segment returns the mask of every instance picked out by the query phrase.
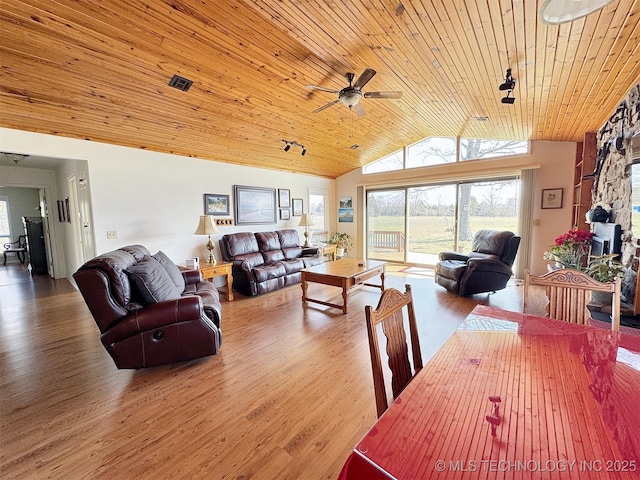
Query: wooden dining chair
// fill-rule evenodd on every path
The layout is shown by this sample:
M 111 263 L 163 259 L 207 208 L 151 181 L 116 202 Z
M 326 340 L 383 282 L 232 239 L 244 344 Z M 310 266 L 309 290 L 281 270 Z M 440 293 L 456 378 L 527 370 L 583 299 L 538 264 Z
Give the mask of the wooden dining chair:
M 547 298 L 546 312 L 549 317 L 573 323 L 589 325 L 591 314 L 587 307 L 591 299 L 592 291 L 612 293 L 611 317 L 613 331 L 618 331 L 620 327 L 620 311 L 621 279 L 617 278 L 615 282 L 609 283 L 603 283 L 580 271 L 571 269 L 558 269 L 540 276 L 531 275 L 527 269 L 525 273 L 523 313 L 527 313 L 531 301 L 530 296 L 530 286 L 544 286 Z
M 388 407 L 388 403 L 380 352 L 380 346 L 377 326 L 382 323 L 382 330 L 387 340 L 387 346 L 388 364 L 391 371 L 391 383 L 394 400 L 412 379 L 423 367 L 415 315 L 412 299 L 411 286 L 407 284 L 405 294 L 394 288 L 385 289 L 375 310 L 370 306 L 365 307 L 366 319 L 372 365 L 373 380 L 378 418 Z M 409 357 L 403 310 L 406 305 L 413 362 L 413 373 Z

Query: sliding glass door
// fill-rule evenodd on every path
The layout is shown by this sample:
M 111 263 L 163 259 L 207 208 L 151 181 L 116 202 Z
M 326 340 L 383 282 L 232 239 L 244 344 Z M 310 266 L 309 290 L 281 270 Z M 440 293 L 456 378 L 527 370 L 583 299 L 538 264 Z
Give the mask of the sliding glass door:
M 407 195 L 409 205 L 408 224 L 407 228 L 408 234 L 408 246 L 405 262 L 410 263 L 431 265 L 437 263 L 439 251 L 450 251 L 454 249 L 456 208 L 456 184 L 446 184 L 407 188 Z
M 520 179 L 510 178 L 490 181 L 431 185 L 383 190 L 367 191 L 367 258 L 421 265 L 436 265 L 439 252 L 446 251 L 470 252 L 473 235 L 481 229 L 509 230 L 517 233 L 520 199 Z
M 377 191 L 368 191 L 367 196 L 367 246 L 368 258 L 401 263 L 405 262 L 405 248 L 406 243 L 405 232 L 406 222 L 405 218 L 406 206 L 406 188 Z

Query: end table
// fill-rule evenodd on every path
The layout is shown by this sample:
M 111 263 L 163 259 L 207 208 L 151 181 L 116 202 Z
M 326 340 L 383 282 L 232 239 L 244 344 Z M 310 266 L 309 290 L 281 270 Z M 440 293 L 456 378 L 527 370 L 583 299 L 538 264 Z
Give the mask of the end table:
M 202 262 L 199 267 L 203 278 L 204 279 L 214 280 L 212 279 L 219 276 L 226 276 L 227 289 L 226 291 L 227 301 L 233 301 L 233 293 L 232 286 L 233 282 L 232 271 L 232 263 L 223 262 L 219 262 L 215 265 L 207 262 Z

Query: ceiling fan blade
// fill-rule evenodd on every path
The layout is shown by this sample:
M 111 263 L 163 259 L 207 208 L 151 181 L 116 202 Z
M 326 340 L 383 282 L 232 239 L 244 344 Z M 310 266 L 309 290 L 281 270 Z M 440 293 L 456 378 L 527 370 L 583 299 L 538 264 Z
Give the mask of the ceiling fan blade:
M 317 90 L 325 92 L 338 94 L 339 92 L 339 90 L 332 89 L 324 87 L 313 85 L 306 85 L 306 88 L 314 90 Z
M 377 72 L 374 70 L 370 68 L 366 68 L 359 77 L 356 81 L 353 87 L 357 89 L 362 89 L 371 79 Z
M 363 106 L 359 103 L 358 104 L 354 105 L 350 108 L 358 117 L 362 117 L 367 114 Z
M 317 113 L 339 102 L 339 100 L 335 100 L 335 101 L 330 102 L 314 110 L 312 113 Z
M 364 97 L 367 98 L 377 98 L 396 99 L 400 98 L 402 96 L 402 92 L 398 91 L 381 91 L 379 92 L 368 92 L 364 93 Z

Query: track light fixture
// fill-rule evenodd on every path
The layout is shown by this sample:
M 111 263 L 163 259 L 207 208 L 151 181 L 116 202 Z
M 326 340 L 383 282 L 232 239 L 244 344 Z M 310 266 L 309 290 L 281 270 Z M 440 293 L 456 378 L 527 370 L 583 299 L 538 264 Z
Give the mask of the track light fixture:
M 505 82 L 500 85 L 499 88 L 500 91 L 509 90 L 513 90 L 515 86 L 516 81 L 512 76 L 512 71 L 510 68 L 506 70 Z
M 302 149 L 301 154 L 303 157 L 306 153 L 306 148 L 301 144 L 295 141 L 290 141 L 282 139 L 284 140 L 281 141 L 285 142 L 284 152 L 288 152 L 292 146 L 295 147 L 299 147 Z
M 501 103 L 506 104 L 512 104 L 515 102 L 515 98 L 511 96 L 513 89 L 515 88 L 516 80 L 512 75 L 512 71 L 510 68 L 506 70 L 505 82 L 498 86 L 500 91 L 507 91 L 507 96 L 501 99 Z
M 510 89 L 507 93 L 507 96 L 502 98 L 501 101 L 501 103 L 506 104 L 512 104 L 515 102 L 515 98 L 510 96 L 512 92 Z

